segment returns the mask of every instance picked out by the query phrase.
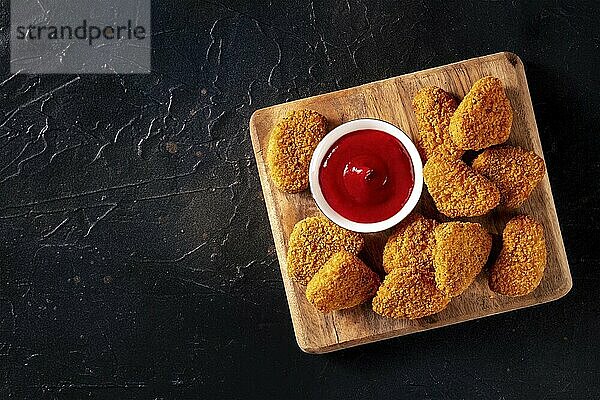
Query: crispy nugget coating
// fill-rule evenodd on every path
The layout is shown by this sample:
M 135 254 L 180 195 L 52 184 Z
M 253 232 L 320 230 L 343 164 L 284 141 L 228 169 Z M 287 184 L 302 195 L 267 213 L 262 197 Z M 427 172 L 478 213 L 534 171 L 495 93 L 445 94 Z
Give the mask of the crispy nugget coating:
M 416 117 L 419 134 L 419 138 L 417 144 L 422 155 L 425 161 L 432 156 L 437 155 L 452 159 L 458 159 L 465 153 L 455 144 L 450 136 L 449 129 L 450 120 L 458 105 L 454 97 L 439 87 L 432 86 L 421 89 L 415 96 L 413 100 L 413 107 Z
M 411 214 L 414 216 L 392 236 L 388 240 L 384 249 L 384 259 L 383 266 L 386 273 L 389 273 L 392 269 L 400 267 L 415 268 L 428 270 L 432 268 L 432 254 L 435 243 L 433 232 L 437 222 L 431 219 L 427 219 L 418 214 Z
M 405 226 L 399 226 L 392 234 L 387 240 L 383 252 L 383 261 L 382 263 L 385 273 L 388 273 L 397 266 L 399 265 L 398 255 L 399 253 L 399 243 L 398 238 L 402 231 Z
M 431 315 L 440 312 L 447 306 L 450 301 L 450 297 L 437 289 L 435 282 L 433 271 L 429 271 L 416 268 L 399 267 L 394 269 L 386 276 L 375 297 L 373 300 L 372 305 L 374 312 L 383 316 L 391 318 L 402 318 L 415 319 Z
M 437 221 L 431 219 L 421 218 L 410 224 L 406 229 L 402 237 L 402 241 L 400 247 L 400 260 L 403 265 L 420 269 L 431 270 L 432 262 L 433 250 L 435 246 L 435 241 L 434 230 L 438 223 Z
M 306 289 L 306 296 L 309 302 L 315 306 L 320 312 L 325 313 L 354 307 L 372 298 L 376 293 L 380 284 L 379 276 L 366 265 L 356 256 L 346 251 L 342 251 L 333 255 L 313 277 L 309 282 Z
M 327 132 L 327 122 L 325 117 L 311 110 L 303 109 L 289 112 L 286 117 L 277 124 L 272 131 L 269 139 L 266 157 L 270 175 L 276 187 L 285 192 L 296 193 L 307 189 L 309 185 L 309 165 L 315 148 Z
M 500 203 L 508 208 L 517 208 L 526 201 L 545 174 L 545 165 L 543 159 L 531 151 L 527 151 L 518 147 L 507 146 L 507 147 L 488 149 L 481 153 L 473 162 L 472 167 L 475 171 L 485 176 L 489 179 L 496 185 L 500 192 L 501 198 Z
M 510 220 L 503 231 L 503 247 L 498 258 L 492 267 L 489 282 L 490 289 L 495 292 L 509 296 L 521 296 L 530 293 L 537 288 L 543 276 L 547 260 L 547 254 L 543 226 L 530 216 L 520 215 Z
M 329 259 L 334 254 L 343 250 L 356 255 L 362 250 L 364 243 L 363 235 L 341 228 L 323 216 L 306 218 L 296 223 L 290 236 L 288 244 L 287 265 L 289 275 L 293 280 L 306 284 Z
M 434 257 L 435 278 L 437 287 L 449 296 L 454 297 L 459 295 L 471 284 L 482 269 L 488 258 L 491 249 L 492 241 L 491 235 L 478 223 L 450 222 L 436 226 L 435 231 L 435 237 L 436 245 L 433 253 Z
M 482 175 L 478 174 L 461 160 L 448 160 L 441 157 L 433 157 L 428 160 L 423 170 L 424 179 L 430 194 L 440 212 L 449 217 L 470 217 L 484 215 L 498 205 L 500 198 L 500 193 L 494 184 Z
M 478 150 L 503 143 L 509 138 L 513 116 L 513 112 L 510 102 L 507 97 L 500 79 L 488 76 L 477 81 L 459 105 L 451 119 L 449 129 L 452 139 L 459 148 L 466 150 Z
M 388 239 L 383 251 L 383 267 L 385 272 L 388 273 L 394 268 L 399 265 L 399 261 L 398 256 L 402 239 L 400 237 L 409 225 L 417 219 L 423 218 L 419 213 L 411 213 L 396 227 Z

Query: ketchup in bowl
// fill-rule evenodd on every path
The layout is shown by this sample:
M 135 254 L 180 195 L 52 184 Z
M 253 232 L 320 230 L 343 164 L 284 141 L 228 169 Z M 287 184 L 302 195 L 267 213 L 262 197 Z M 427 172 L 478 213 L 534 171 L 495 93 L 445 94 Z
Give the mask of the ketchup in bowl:
M 329 148 L 320 165 L 318 181 L 324 198 L 331 208 L 344 218 L 357 223 L 373 223 L 387 220 L 397 214 L 408 201 L 415 184 L 415 176 L 411 159 L 404 145 L 395 137 L 388 133 L 374 129 L 360 129 L 343 135 Z

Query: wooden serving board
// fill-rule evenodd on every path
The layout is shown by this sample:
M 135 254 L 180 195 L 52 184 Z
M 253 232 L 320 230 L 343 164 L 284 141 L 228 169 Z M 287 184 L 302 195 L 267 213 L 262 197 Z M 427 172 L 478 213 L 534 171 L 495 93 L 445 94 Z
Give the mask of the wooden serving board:
M 349 120 L 368 117 L 382 119 L 399 127 L 414 138 L 417 128 L 411 104 L 414 94 L 423 86 L 436 85 L 453 94 L 460 100 L 479 78 L 489 75 L 501 78 L 514 110 L 514 119 L 509 143 L 533 150 L 539 155 L 543 155 L 523 65 L 516 55 L 509 53 L 498 53 L 371 83 L 348 89 L 257 110 L 250 119 L 250 131 L 256 159 L 297 341 L 302 350 L 311 353 L 322 353 L 466 321 L 555 300 L 565 295 L 573 285 L 547 174 L 530 198 L 519 210 L 508 211 L 498 208 L 485 217 L 470 219 L 482 223 L 495 237 L 495 247 L 489 260 L 495 259 L 504 225 L 515 213 L 531 214 L 544 225 L 548 256 L 547 268 L 540 286 L 530 295 L 512 298 L 493 293 L 487 286 L 487 269 L 480 274 L 475 282 L 460 296 L 453 299 L 447 309 L 435 315 L 417 320 L 388 319 L 374 313 L 369 302 L 353 309 L 340 311 L 327 315 L 320 314 L 306 299 L 304 286 L 290 280 L 287 274 L 286 259 L 288 239 L 295 223 L 305 217 L 320 214 L 308 190 L 299 194 L 286 194 L 275 188 L 269 177 L 265 159 L 268 140 L 272 127 L 291 109 L 308 108 L 323 114 L 328 119 L 330 129 Z M 360 257 L 376 270 L 381 271 L 382 249 L 390 232 L 365 235 L 366 245 Z M 418 208 L 427 216 L 447 220 L 435 212 L 431 199 L 425 190 Z

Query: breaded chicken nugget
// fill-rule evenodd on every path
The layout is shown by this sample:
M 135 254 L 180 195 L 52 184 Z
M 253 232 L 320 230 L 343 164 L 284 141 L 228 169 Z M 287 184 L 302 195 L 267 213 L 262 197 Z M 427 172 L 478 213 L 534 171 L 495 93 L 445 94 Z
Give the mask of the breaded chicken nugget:
M 306 296 L 309 302 L 323 313 L 354 307 L 372 298 L 375 294 L 380 284 L 379 276 L 367 266 L 357 256 L 345 251 L 340 251 L 332 256 L 313 277 L 309 282 L 306 289 Z
M 509 296 L 519 296 L 528 294 L 535 290 L 542 279 L 546 265 L 547 257 L 543 226 L 530 216 L 520 215 L 510 220 L 503 231 L 503 247 L 497 260 L 492 267 L 489 282 L 490 289 L 495 292 Z
M 425 161 L 432 156 L 437 155 L 452 159 L 458 159 L 463 155 L 464 151 L 460 149 L 453 141 L 450 136 L 449 129 L 450 120 L 457 107 L 457 103 L 453 96 L 438 87 L 433 86 L 421 89 L 415 96 L 413 100 L 413 107 L 417 122 L 419 134 L 419 138 L 417 142 L 419 149 Z
M 389 273 L 393 268 L 403 267 L 425 269 L 432 269 L 432 252 L 435 245 L 435 241 L 433 233 L 434 229 L 437 224 L 436 220 L 427 219 L 418 214 L 412 214 L 414 217 L 404 227 L 389 238 L 384 251 L 384 259 L 383 266 L 386 273 Z
M 424 179 L 428 189 L 439 211 L 449 217 L 468 217 L 484 215 L 498 205 L 500 198 L 500 193 L 494 184 L 486 178 L 474 171 L 461 160 L 448 160 L 441 157 L 433 157 L 428 160 L 423 170 Z
M 291 193 L 299 192 L 308 188 L 309 184 L 308 174 L 310 161 L 317 145 L 327 132 L 327 122 L 325 117 L 314 111 L 303 109 L 289 112 L 287 116 L 277 124 L 270 135 L 267 151 L 267 162 L 271 179 L 280 190 Z
M 531 151 L 527 151 L 521 148 L 508 146 L 499 148 L 488 149 L 481 153 L 473 162 L 472 167 L 475 171 L 485 176 L 489 179 L 496 185 L 500 192 L 501 198 L 500 203 L 508 208 L 516 208 L 523 204 L 529 197 L 533 190 L 544 176 L 545 172 L 545 165 L 543 159 Z
M 289 275 L 292 279 L 306 285 L 310 280 L 332 255 L 343 250 L 356 255 L 362 250 L 364 243 L 363 237 L 359 234 L 340 227 L 323 216 L 306 218 L 296 223 L 290 236 L 288 244 L 287 265 Z
M 488 258 L 491 249 L 492 241 L 491 235 L 478 223 L 450 222 L 441 224 L 435 228 L 435 238 L 436 244 L 433 252 L 436 284 L 439 289 L 451 297 L 458 296 L 471 284 L 482 269 Z
M 386 276 L 375 297 L 373 300 L 372 305 L 374 312 L 383 316 L 391 318 L 404 318 L 415 319 L 431 315 L 440 312 L 447 306 L 450 301 L 450 297 L 437 289 L 435 282 L 433 271 L 414 268 L 399 267 L 394 269 Z
M 459 105 L 451 119 L 449 129 L 452 139 L 459 148 L 466 150 L 478 150 L 502 143 L 508 139 L 512 125 L 513 113 L 511 105 L 506 95 L 501 81 L 497 78 L 488 76 L 477 81 Z

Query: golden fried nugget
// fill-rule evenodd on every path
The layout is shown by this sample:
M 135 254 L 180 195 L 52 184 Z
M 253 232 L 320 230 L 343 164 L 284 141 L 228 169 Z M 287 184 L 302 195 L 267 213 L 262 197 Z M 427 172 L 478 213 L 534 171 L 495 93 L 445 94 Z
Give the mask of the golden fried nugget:
M 448 160 L 438 156 L 428 159 L 423 170 L 424 179 L 428 189 L 439 211 L 449 217 L 468 217 L 484 215 L 498 205 L 500 198 L 500 193 L 494 184 L 486 178 L 474 171 L 461 160 Z
M 477 81 L 459 105 L 452 117 L 450 122 L 449 131 L 453 140 L 458 147 L 465 150 L 477 150 L 503 143 L 509 138 L 513 116 L 511 104 L 507 97 L 500 79 L 488 76 Z
M 432 269 L 432 253 L 435 242 L 433 231 L 437 223 L 435 220 L 427 219 L 418 214 L 412 214 L 414 217 L 393 235 L 388 240 L 384 249 L 384 261 L 383 266 L 386 273 L 389 273 L 393 268 L 403 267 L 425 269 Z
M 500 192 L 501 198 L 500 203 L 508 208 L 516 208 L 523 204 L 529 197 L 533 190 L 544 176 L 545 172 L 545 165 L 543 159 L 531 151 L 527 151 L 521 148 L 508 146 L 504 147 L 484 150 L 474 161 L 472 167 L 475 171 L 485 176 L 492 181 L 496 185 Z
M 389 318 L 404 318 L 415 319 L 431 315 L 440 312 L 447 306 L 451 298 L 436 288 L 433 271 L 414 268 L 399 267 L 392 270 L 385 278 L 372 302 L 372 308 L 376 313 Z
M 275 184 L 280 190 L 291 193 L 299 192 L 308 188 L 309 184 L 309 165 L 315 148 L 327 132 L 327 122 L 325 117 L 314 111 L 303 109 L 289 112 L 287 116 L 276 125 L 271 134 L 269 139 L 266 158 L 271 178 Z
M 357 256 L 345 251 L 340 251 L 332 256 L 314 276 L 309 282 L 306 288 L 306 299 L 324 314 L 337 310 L 352 308 L 372 298 L 377 291 L 380 284 L 379 276 L 366 265 Z
M 495 292 L 509 296 L 521 296 L 530 293 L 536 289 L 542 279 L 546 265 L 547 257 L 543 226 L 529 215 L 519 215 L 510 220 L 503 231 L 503 246 L 499 256 L 492 268 L 489 280 L 489 287 Z
M 310 280 L 332 255 L 343 250 L 356 255 L 362 250 L 364 243 L 363 237 L 359 234 L 340 227 L 323 216 L 306 218 L 296 223 L 290 236 L 288 244 L 287 265 L 289 275 L 292 279 L 306 285 Z
M 436 284 L 439 289 L 451 297 L 458 296 L 471 284 L 482 269 L 488 258 L 491 249 L 492 241 L 491 235 L 478 223 L 450 222 L 438 225 L 435 229 L 435 238 L 436 244 L 433 252 Z
M 438 87 L 433 86 L 421 89 L 415 96 L 413 100 L 413 107 L 417 122 L 419 134 L 419 138 L 417 142 L 419 149 L 425 161 L 436 154 L 450 159 L 458 159 L 463 155 L 464 151 L 458 148 L 450 136 L 449 129 L 450 120 L 457 107 L 457 103 L 453 96 Z

